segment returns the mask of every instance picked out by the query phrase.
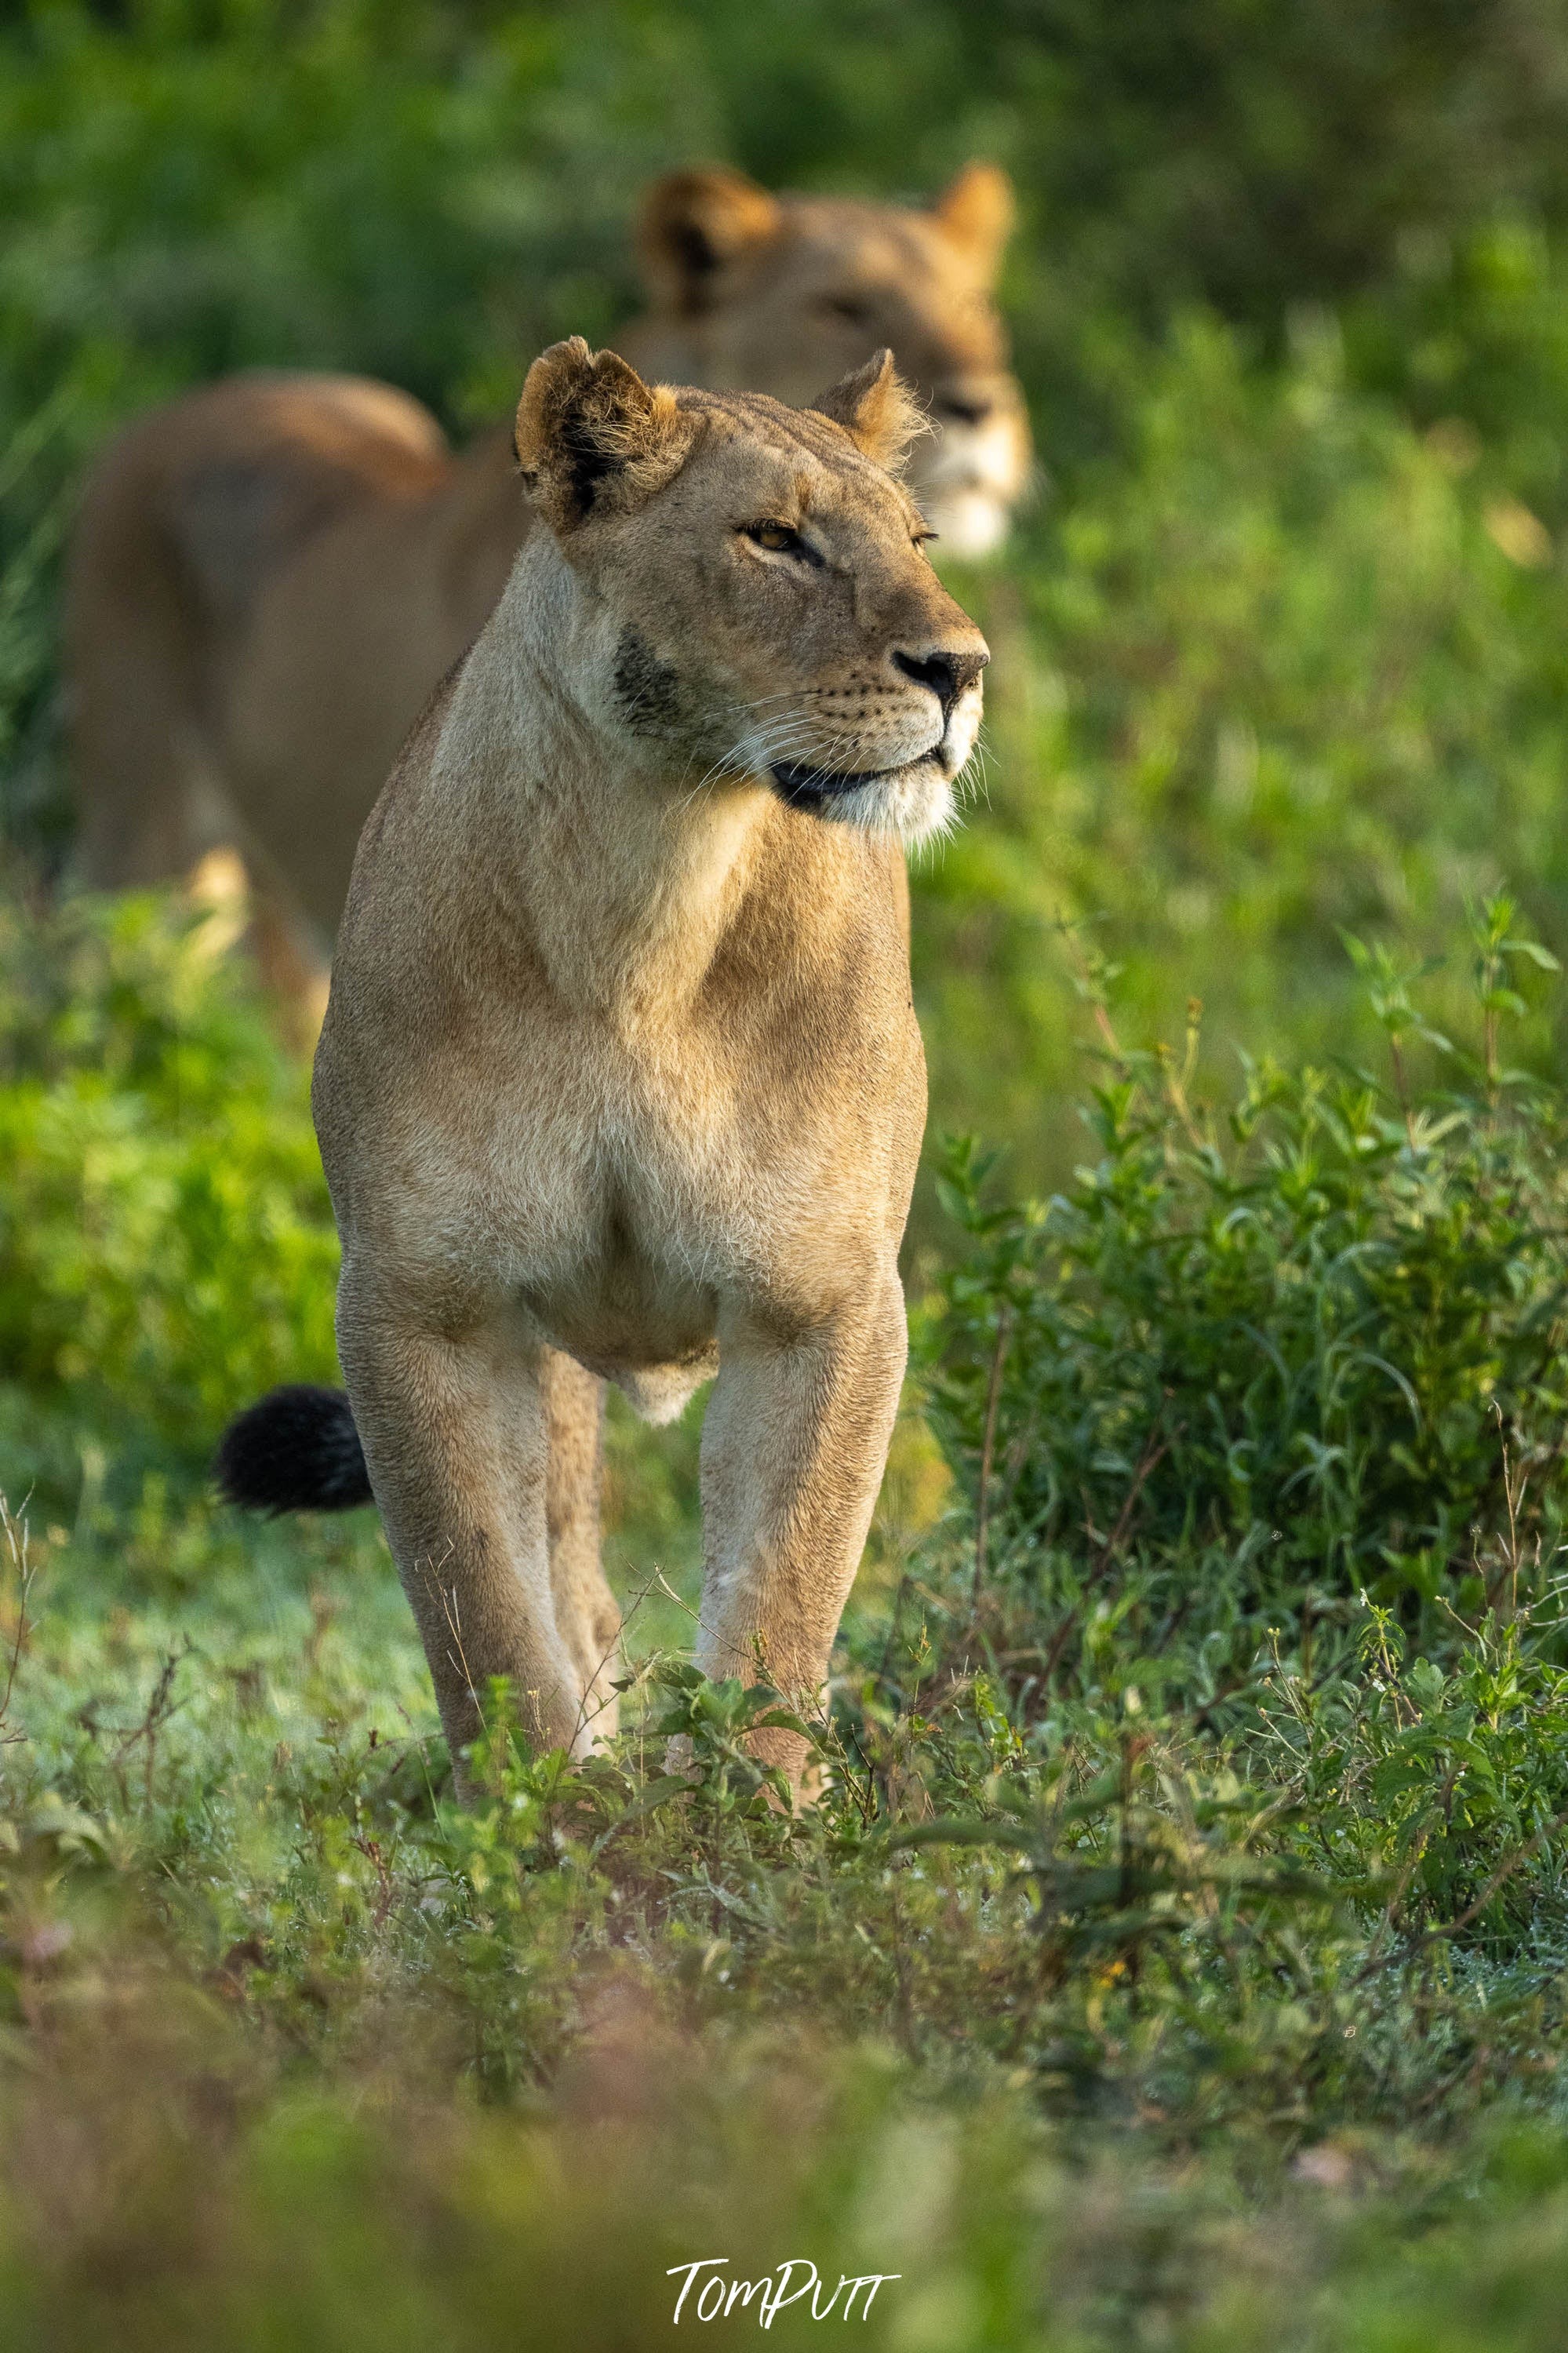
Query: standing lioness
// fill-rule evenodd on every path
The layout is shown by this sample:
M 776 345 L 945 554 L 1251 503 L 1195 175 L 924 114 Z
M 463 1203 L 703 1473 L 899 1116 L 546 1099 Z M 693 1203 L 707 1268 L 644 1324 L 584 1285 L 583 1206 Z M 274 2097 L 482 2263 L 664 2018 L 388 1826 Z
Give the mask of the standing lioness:
M 804 411 L 763 396 L 649 389 L 623 360 L 574 339 L 534 364 L 517 414 L 517 452 L 544 529 L 528 542 L 492 618 L 422 717 L 361 839 L 315 1070 L 315 1115 L 344 1250 L 337 1324 L 353 1419 L 456 1755 L 475 1736 L 486 1679 L 507 1674 L 538 1741 L 582 1748 L 605 1721 L 619 1619 L 598 1563 L 598 1429 L 605 1379 L 658 1420 L 718 1369 L 701 1445 L 706 1561 L 700 1662 L 809 1694 L 820 1684 L 880 1480 L 906 1353 L 897 1258 L 925 1113 L 924 1062 L 909 987 L 900 845 L 942 825 L 978 727 L 985 644 L 931 571 L 921 515 L 892 474 L 915 420 L 886 352 Z M 360 1500 L 353 1436 L 331 1392 L 279 1391 L 234 1426 L 222 1465 L 231 1494 L 272 1505 Z M 762 1736 L 794 1767 L 798 1740 Z

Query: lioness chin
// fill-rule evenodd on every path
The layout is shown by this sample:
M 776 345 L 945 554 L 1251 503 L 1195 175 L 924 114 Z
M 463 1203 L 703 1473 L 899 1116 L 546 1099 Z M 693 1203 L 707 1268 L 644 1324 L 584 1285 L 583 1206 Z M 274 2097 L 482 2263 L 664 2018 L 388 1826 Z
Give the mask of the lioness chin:
M 699 1660 L 713 1674 L 755 1672 L 807 1702 L 819 1688 L 881 1477 L 906 1353 L 898 1254 L 924 1119 L 924 1062 L 910 996 L 900 845 L 943 823 L 978 727 L 985 643 L 931 571 L 921 514 L 892 472 L 917 422 L 886 352 L 800 411 L 762 396 L 649 389 L 624 361 L 573 339 L 533 364 L 517 413 L 517 453 L 545 527 L 531 537 L 488 626 L 426 710 L 366 827 L 355 863 L 315 1071 L 314 1111 L 343 1247 L 337 1326 L 348 1392 L 278 1391 L 232 1426 L 219 1472 L 235 1500 L 276 1507 L 375 1499 L 420 1629 L 454 1758 L 474 1740 L 488 1679 L 509 1676 L 531 1738 L 579 1752 L 612 1722 L 618 1614 L 598 1563 L 598 1482 L 603 1383 L 613 1379 L 649 1419 L 668 1419 L 716 1370 L 701 1444 L 705 1564 Z M 798 1735 L 759 1734 L 761 1753 L 799 1772 Z

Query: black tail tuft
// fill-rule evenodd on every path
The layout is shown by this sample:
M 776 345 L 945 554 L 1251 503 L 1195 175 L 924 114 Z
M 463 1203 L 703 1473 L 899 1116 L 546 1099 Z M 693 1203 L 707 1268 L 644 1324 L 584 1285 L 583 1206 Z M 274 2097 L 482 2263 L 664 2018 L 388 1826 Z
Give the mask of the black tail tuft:
M 238 1505 L 272 1514 L 296 1510 L 343 1510 L 372 1502 L 373 1494 L 362 1446 L 345 1393 L 307 1384 L 278 1388 L 236 1418 L 223 1433 L 215 1463 L 215 1476 L 225 1499 Z

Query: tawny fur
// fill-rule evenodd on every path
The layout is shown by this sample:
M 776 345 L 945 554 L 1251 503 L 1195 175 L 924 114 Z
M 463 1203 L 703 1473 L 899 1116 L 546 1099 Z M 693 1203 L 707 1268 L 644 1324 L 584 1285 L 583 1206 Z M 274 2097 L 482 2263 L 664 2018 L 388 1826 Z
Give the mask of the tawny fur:
M 473 1739 L 489 1677 L 510 1676 L 531 1738 L 582 1751 L 612 1720 L 617 1615 L 598 1561 L 599 1421 L 605 1380 L 663 1419 L 717 1370 L 701 1442 L 705 1568 L 699 1659 L 713 1673 L 764 1674 L 808 1704 L 816 1697 L 880 1481 L 905 1359 L 905 1317 L 896 1261 L 925 1116 L 924 1060 L 910 997 L 900 839 L 941 824 L 978 721 L 984 644 L 931 572 L 910 496 L 863 452 L 887 427 L 890 372 L 880 363 L 804 413 L 761 397 L 650 394 L 621 362 L 574 341 L 535 364 L 518 423 L 543 514 L 485 629 L 426 708 L 363 832 L 345 913 L 315 1073 L 315 1115 L 343 1246 L 339 1348 L 377 1502 L 424 1640 L 453 1753 Z M 798 1738 L 763 1735 L 763 1751 L 797 1771 Z
M 240 852 L 258 896 L 258 944 L 270 976 L 312 1030 L 359 829 L 419 708 L 491 612 L 530 523 L 508 432 L 491 434 L 454 458 L 426 411 L 387 388 L 340 378 L 240 376 L 160 408 L 110 447 L 88 484 L 68 560 L 65 659 L 86 880 L 110 889 L 179 876 L 218 846 Z M 774 196 L 727 171 L 673 174 L 648 192 L 639 241 L 653 301 L 623 346 L 645 376 L 805 399 L 883 343 L 890 345 L 932 428 L 913 452 L 913 487 L 949 546 L 973 553 L 998 536 L 1029 469 L 1028 431 L 990 290 L 1011 216 L 1005 180 L 991 167 L 971 165 L 930 210 Z

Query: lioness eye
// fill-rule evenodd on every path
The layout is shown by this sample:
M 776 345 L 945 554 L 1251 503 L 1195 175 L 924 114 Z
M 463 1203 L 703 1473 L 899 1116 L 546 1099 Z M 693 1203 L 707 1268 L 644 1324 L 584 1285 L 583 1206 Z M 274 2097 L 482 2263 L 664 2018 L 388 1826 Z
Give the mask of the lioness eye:
M 798 533 L 791 527 L 775 521 L 763 521 L 746 527 L 744 534 L 757 545 L 770 552 L 803 554 L 806 552 Z

